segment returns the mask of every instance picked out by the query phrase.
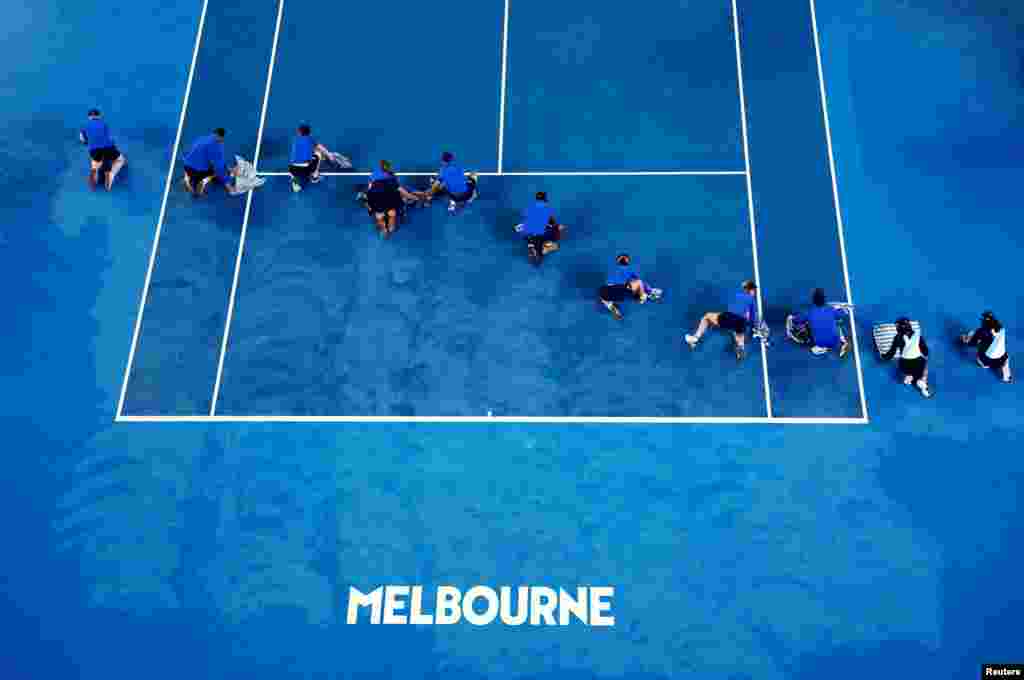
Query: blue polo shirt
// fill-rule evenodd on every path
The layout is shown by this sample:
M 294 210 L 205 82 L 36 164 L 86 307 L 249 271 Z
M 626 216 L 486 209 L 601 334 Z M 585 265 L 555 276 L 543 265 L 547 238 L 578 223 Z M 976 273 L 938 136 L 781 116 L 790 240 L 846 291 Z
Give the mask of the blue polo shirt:
M 234 179 L 228 177 L 224 153 L 223 144 L 216 135 L 211 133 L 198 139 L 184 157 L 184 164 L 191 169 L 199 171 L 213 170 L 218 178 L 225 184 L 229 184 Z
M 455 194 L 464 194 L 470 189 L 463 168 L 454 162 L 450 163 L 444 163 L 439 170 L 439 178 L 449 192 Z
M 618 265 L 609 272 L 607 279 L 607 285 L 625 285 L 634 280 L 640 279 L 639 274 L 629 265 Z
M 291 164 L 304 164 L 310 162 L 313 158 L 313 153 L 316 143 L 311 135 L 297 135 L 292 146 L 290 161 Z
M 743 291 L 737 292 L 728 307 L 729 312 L 745 319 L 751 327 L 757 324 L 756 296 L 752 296 Z
M 81 130 L 81 134 L 90 151 L 112 147 L 115 145 L 110 131 L 105 121 L 100 118 L 89 118 Z
M 523 212 L 524 224 L 523 232 L 528 236 L 544 236 L 546 228 L 554 214 L 553 210 L 546 201 L 536 201 Z
M 806 322 L 810 325 L 811 336 L 815 345 L 823 347 L 837 347 L 840 341 L 836 323 L 847 314 L 846 310 L 832 307 L 826 306 L 815 306 L 803 314 L 797 314 L 795 320 L 799 323 Z

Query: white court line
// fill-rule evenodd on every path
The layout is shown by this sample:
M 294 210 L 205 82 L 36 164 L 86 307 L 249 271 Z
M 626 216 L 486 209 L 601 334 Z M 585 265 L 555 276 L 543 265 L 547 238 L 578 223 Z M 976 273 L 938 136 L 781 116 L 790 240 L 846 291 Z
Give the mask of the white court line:
M 502 54 L 499 123 L 498 136 L 497 175 L 503 174 L 503 154 L 507 84 L 508 27 L 509 23 L 509 16 L 510 0 L 505 0 L 504 7 L 503 29 L 502 36 Z
M 229 338 L 238 284 L 254 190 L 250 190 L 247 195 L 245 210 L 229 299 L 222 342 L 210 409 L 210 417 L 215 415 L 221 384 L 223 369 Z M 283 13 L 284 0 L 279 0 L 279 7 L 272 47 L 265 91 L 263 100 L 256 146 L 253 163 L 254 169 L 258 166 L 269 98 Z
M 847 301 L 852 305 L 854 304 L 850 283 L 843 222 L 840 204 L 837 177 L 827 99 L 816 14 L 815 0 L 810 0 L 810 8 L 821 99 L 834 201 Z M 862 416 L 866 421 L 869 417 L 857 333 L 857 327 L 853 308 L 849 310 L 850 317 L 851 337 L 861 400 Z
M 136 320 L 116 412 L 118 418 L 122 413 L 125 399 L 135 355 L 145 308 L 159 245 L 169 195 L 174 175 L 192 85 L 205 23 L 209 0 L 204 0 L 198 25 L 196 37 L 176 134 L 170 159 L 170 164 L 150 255 L 139 307 Z
M 746 105 L 745 100 L 740 37 L 740 30 L 737 4 L 736 0 L 732 0 L 736 60 L 740 103 L 742 138 L 745 162 L 748 206 L 753 253 L 754 277 L 757 284 L 757 303 L 759 320 L 763 320 L 762 285 L 759 269 L 755 212 L 751 177 Z M 761 342 L 761 353 L 766 407 L 766 412 L 769 419 L 773 417 L 773 412 L 767 362 L 767 346 Z
M 577 176 L 581 177 L 600 176 L 743 176 L 747 174 L 745 170 L 714 170 L 708 171 L 692 170 L 682 170 L 678 171 L 589 171 L 517 172 L 480 172 L 475 174 L 485 177 L 491 176 L 514 177 L 540 177 Z M 371 172 L 320 172 L 321 176 L 351 176 L 358 177 L 369 176 Z M 416 177 L 436 175 L 436 172 L 398 172 L 398 176 Z M 286 177 L 291 175 L 287 172 L 259 172 L 258 176 L 269 177 Z
M 386 423 L 491 423 L 552 424 L 650 424 L 657 425 L 680 424 L 755 425 L 862 425 L 868 422 L 863 418 L 824 417 L 820 418 L 766 417 L 611 417 L 501 416 L 303 416 L 269 415 L 235 416 L 226 415 L 210 416 L 159 416 L 125 415 L 116 417 L 116 422 L 137 423 L 365 423 L 369 422 Z

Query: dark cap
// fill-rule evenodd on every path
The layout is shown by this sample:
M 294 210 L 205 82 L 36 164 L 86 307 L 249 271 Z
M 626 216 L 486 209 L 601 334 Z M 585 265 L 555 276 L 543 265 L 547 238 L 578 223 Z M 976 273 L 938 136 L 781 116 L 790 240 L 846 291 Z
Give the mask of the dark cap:
M 454 160 L 455 157 L 453 153 L 448 151 L 442 152 L 441 158 L 442 162 L 448 163 Z
M 91 108 L 90 110 L 89 108 L 87 115 L 90 117 L 97 117 L 101 115 L 100 109 L 96 108 Z
M 220 127 L 213 129 L 213 134 L 219 137 L 224 137 L 226 136 L 226 132 L 224 128 Z

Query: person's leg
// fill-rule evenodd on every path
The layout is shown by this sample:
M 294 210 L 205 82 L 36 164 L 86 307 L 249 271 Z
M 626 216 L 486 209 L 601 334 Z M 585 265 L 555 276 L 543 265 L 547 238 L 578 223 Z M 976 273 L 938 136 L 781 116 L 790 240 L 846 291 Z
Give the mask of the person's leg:
M 624 287 L 605 285 L 599 291 L 599 298 L 601 302 L 616 320 L 623 320 L 623 315 L 615 302 L 621 302 L 624 297 Z
M 374 212 L 373 215 L 376 227 L 382 236 L 386 236 L 387 229 L 386 212 Z
M 106 174 L 105 183 L 106 190 L 110 191 L 117 175 L 126 163 L 126 159 L 116 147 L 110 147 L 104 150 L 103 161 L 110 164 Z
M 709 327 L 713 326 L 718 327 L 720 313 L 708 312 L 702 317 L 694 334 L 685 334 L 684 339 L 691 348 L 695 348 Z
M 1012 373 L 1011 373 L 1009 357 L 1007 354 L 1003 363 L 1001 370 L 1001 377 L 1004 383 L 1012 383 Z
M 309 178 L 311 183 L 319 183 L 321 179 L 320 172 L 321 159 L 320 156 L 314 153 L 314 155 L 310 162 L 309 171 Z
M 388 236 L 395 231 L 397 227 L 398 213 L 396 209 L 393 208 L 388 211 L 387 216 L 387 230 Z
M 293 192 L 300 192 L 302 189 L 303 167 L 292 164 L 289 167 L 289 173 L 291 177 L 291 187 Z
M 928 368 L 927 361 L 922 361 L 916 376 L 915 385 L 923 396 L 928 399 L 931 395 L 928 383 Z
M 744 359 L 746 355 L 745 342 L 745 332 L 735 332 L 733 333 L 735 344 L 735 351 L 737 359 L 740 360 Z

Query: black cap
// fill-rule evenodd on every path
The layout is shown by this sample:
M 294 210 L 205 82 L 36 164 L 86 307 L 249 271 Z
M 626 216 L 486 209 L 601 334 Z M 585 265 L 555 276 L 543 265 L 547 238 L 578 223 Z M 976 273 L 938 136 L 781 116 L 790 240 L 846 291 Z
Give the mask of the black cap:
M 96 108 L 90 108 L 87 114 L 90 117 L 97 117 L 101 115 L 100 109 Z
M 815 306 L 824 306 L 826 302 L 826 298 L 824 289 L 820 288 L 816 288 L 813 292 L 812 297 L 812 301 Z
M 627 265 L 631 262 L 629 254 L 621 253 L 616 258 L 616 262 L 621 265 Z
M 536 200 L 541 201 L 546 201 L 548 200 L 546 192 L 542 191 L 538 191 L 535 196 Z
M 214 134 L 219 137 L 223 137 L 226 136 L 226 132 L 224 128 L 220 127 L 213 129 L 213 134 Z

